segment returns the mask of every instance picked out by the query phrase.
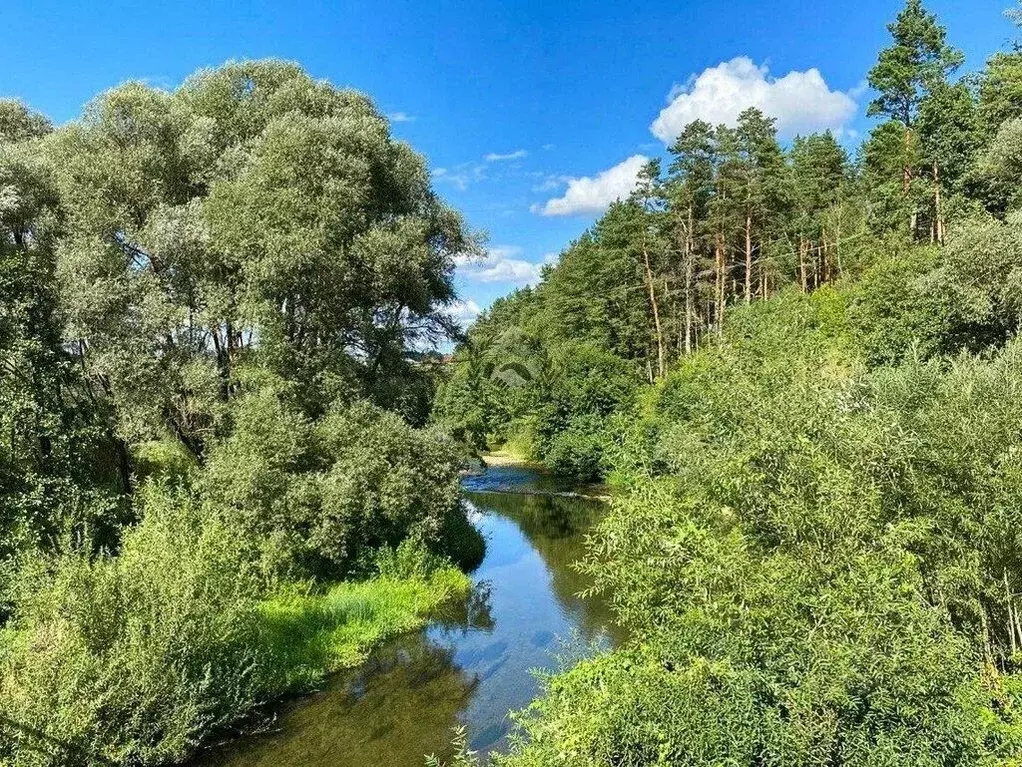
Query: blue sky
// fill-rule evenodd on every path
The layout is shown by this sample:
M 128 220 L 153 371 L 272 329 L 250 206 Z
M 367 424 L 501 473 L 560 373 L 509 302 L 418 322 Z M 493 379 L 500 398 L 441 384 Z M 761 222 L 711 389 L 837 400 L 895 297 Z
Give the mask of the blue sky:
M 585 230 L 606 203 L 627 186 L 642 157 L 659 155 L 672 132 L 693 116 L 722 120 L 754 102 L 779 119 L 786 133 L 829 127 L 839 129 L 849 144 L 868 127 L 863 79 L 887 37 L 885 26 L 901 6 L 901 0 L 687 0 L 630 2 L 626 0 L 363 2 L 213 0 L 151 3 L 81 0 L 4 0 L 0 15 L 7 33 L 0 49 L 0 95 L 17 96 L 61 122 L 75 117 L 93 94 L 125 80 L 139 78 L 170 89 L 195 69 L 234 58 L 281 57 L 298 60 L 314 76 L 367 92 L 394 119 L 393 130 L 427 157 L 439 192 L 463 213 L 472 228 L 487 232 L 492 253 L 484 263 L 461 265 L 457 278 L 465 315 L 537 276 L 539 267 Z M 1006 45 L 1013 28 L 1001 15 L 1011 0 L 928 0 L 927 4 L 949 28 L 951 41 L 967 53 L 967 70 L 977 69 L 991 52 Z

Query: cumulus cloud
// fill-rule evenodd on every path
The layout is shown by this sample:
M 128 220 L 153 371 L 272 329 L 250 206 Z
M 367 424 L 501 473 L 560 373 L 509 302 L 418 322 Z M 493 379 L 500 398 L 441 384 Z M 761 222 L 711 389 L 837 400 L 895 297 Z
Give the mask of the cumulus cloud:
M 481 307 L 472 299 L 466 299 L 464 300 L 457 300 L 446 308 L 446 313 L 463 328 L 475 320 L 482 311 Z
M 535 284 L 541 280 L 542 264 L 536 264 L 519 257 L 523 251 L 519 246 L 502 245 L 490 248 L 482 257 L 472 256 L 459 256 L 454 259 L 460 275 L 469 280 L 486 283 L 505 282 L 520 286 Z
M 391 122 L 396 123 L 401 123 L 414 122 L 417 118 L 414 116 L 402 111 L 396 111 L 387 115 Z
M 567 188 L 563 196 L 548 200 L 545 204 L 533 206 L 533 210 L 545 216 L 564 216 L 580 214 L 595 214 L 602 213 L 615 201 L 626 197 L 634 190 L 639 172 L 648 161 L 646 156 L 637 153 L 615 166 L 593 177 L 567 178 Z
M 484 159 L 488 162 L 494 162 L 507 161 L 525 158 L 529 153 L 523 149 L 519 149 L 505 154 L 491 152 L 485 155 Z
M 738 57 L 691 77 L 687 84 L 673 87 L 668 97 L 669 102 L 649 128 L 653 134 L 666 143 L 672 142 L 687 124 L 699 118 L 713 125 L 722 123 L 734 126 L 740 112 L 750 107 L 757 107 L 767 115 L 776 119 L 779 133 L 786 137 L 825 129 L 838 130 L 855 115 L 858 107 L 852 94 L 831 90 L 816 67 L 803 72 L 793 71 L 780 78 L 772 78 L 766 65 L 756 65 L 749 57 Z

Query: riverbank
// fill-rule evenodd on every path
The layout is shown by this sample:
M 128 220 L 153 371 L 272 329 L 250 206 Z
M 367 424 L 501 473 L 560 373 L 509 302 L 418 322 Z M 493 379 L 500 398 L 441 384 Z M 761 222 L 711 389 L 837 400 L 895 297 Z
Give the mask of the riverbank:
M 145 577 L 176 583 L 183 598 L 173 602 L 160 592 L 149 603 L 135 597 L 136 613 L 111 610 L 102 626 L 80 606 L 61 598 L 68 588 L 59 580 L 45 593 L 57 609 L 62 609 L 59 639 L 80 636 L 79 647 L 117 618 L 128 626 L 116 629 L 117 640 L 70 653 L 32 624 L 12 624 L 0 631 L 0 687 L 12 705 L 0 719 L 0 763 L 7 765 L 108 764 L 138 763 L 120 751 L 92 749 L 91 744 L 119 739 L 128 726 L 117 723 L 113 736 L 103 737 L 108 720 L 79 718 L 62 738 L 49 736 L 31 723 L 49 694 L 68 685 L 68 676 L 76 673 L 95 689 L 104 684 L 130 699 L 148 698 L 167 724 L 159 753 L 151 745 L 141 756 L 157 763 L 186 763 L 217 743 L 265 728 L 268 712 L 321 686 L 327 675 L 362 664 L 373 650 L 394 637 L 419 630 L 448 603 L 464 602 L 472 588 L 471 578 L 453 566 L 440 564 L 412 543 L 378 556 L 378 575 L 367 580 L 338 582 L 317 587 L 310 583 L 282 584 L 267 596 L 241 589 L 216 601 L 196 597 L 196 583 L 208 583 L 184 566 L 137 570 L 135 564 L 148 565 L 131 537 L 121 560 L 102 560 L 74 573 L 78 579 L 119 592 L 150 587 Z M 27 646 L 49 651 L 49 664 L 15 665 Z M 227 557 L 212 564 L 226 579 L 240 563 Z M 163 635 L 134 617 L 145 609 L 143 615 L 162 627 Z M 82 711 L 89 699 L 66 702 L 66 710 Z M 4 759 L 3 749 L 15 750 L 17 760 Z M 97 673 L 108 668 L 117 686 Z M 157 615 L 151 614 L 155 604 L 170 605 Z M 206 549 L 201 540 L 195 547 L 199 560 Z
M 542 464 L 528 459 L 522 456 L 512 452 L 502 451 L 495 451 L 493 452 L 481 454 L 480 458 L 486 467 L 516 467 L 542 470 Z
M 455 567 L 442 567 L 428 574 L 402 577 L 384 576 L 361 582 L 340 582 L 321 595 L 284 594 L 264 602 L 261 607 L 265 634 L 274 665 L 288 681 L 281 693 L 300 691 L 318 683 L 328 674 L 356 666 L 364 662 L 372 649 L 394 636 L 420 629 L 438 609 L 448 602 L 466 597 L 472 588 L 471 579 Z

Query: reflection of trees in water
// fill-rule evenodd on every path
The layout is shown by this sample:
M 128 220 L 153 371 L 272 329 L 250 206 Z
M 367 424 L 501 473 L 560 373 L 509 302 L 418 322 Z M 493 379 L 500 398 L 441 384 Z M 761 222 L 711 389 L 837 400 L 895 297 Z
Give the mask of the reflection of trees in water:
M 300 702 L 282 714 L 279 729 L 266 736 L 250 737 L 209 756 L 202 764 L 223 767 L 350 767 L 423 764 L 425 752 L 449 756 L 452 729 L 459 724 L 458 716 L 469 701 L 479 681 L 455 666 L 452 648 L 432 643 L 423 631 L 401 637 L 379 649 L 366 664 L 354 671 L 340 674 L 330 680 L 325 690 Z
M 475 584 L 468 596 L 463 600 L 453 600 L 441 608 L 433 618 L 432 624 L 447 631 L 459 631 L 464 634 L 471 630 L 491 631 L 495 626 L 490 607 L 491 584 L 485 580 Z
M 551 586 L 557 601 L 577 620 L 583 639 L 590 641 L 606 628 L 615 640 L 621 639 L 620 633 L 613 624 L 612 613 L 602 600 L 580 598 L 579 594 L 592 584 L 590 580 L 576 571 L 574 566 L 585 554 L 584 536 L 606 513 L 606 506 L 598 501 L 583 498 L 547 495 L 512 493 L 467 493 L 468 497 L 482 509 L 506 518 L 515 523 L 542 558 L 551 577 Z

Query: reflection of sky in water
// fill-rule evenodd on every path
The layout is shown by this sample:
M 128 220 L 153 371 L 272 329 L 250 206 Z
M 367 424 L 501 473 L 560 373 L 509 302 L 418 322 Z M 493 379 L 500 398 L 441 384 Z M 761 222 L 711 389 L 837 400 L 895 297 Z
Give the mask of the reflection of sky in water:
M 561 641 L 610 644 L 604 629 L 610 615 L 602 603 L 577 597 L 587 583 L 571 566 L 583 553 L 582 536 L 602 511 L 598 503 L 581 499 L 509 492 L 491 493 L 470 492 L 470 515 L 488 541 L 486 557 L 473 576 L 477 586 L 470 603 L 456 607 L 424 631 L 400 638 L 380 649 L 364 668 L 334 677 L 324 691 L 283 709 L 273 734 L 243 739 L 201 763 L 228 767 L 340 767 L 368 765 L 383 767 L 423 767 L 422 754 L 447 752 L 453 726 L 466 725 L 472 749 L 484 751 L 504 746 L 511 723 L 507 712 L 527 706 L 539 689 L 531 670 L 554 668 Z M 502 467 L 465 481 L 467 491 L 496 486 L 510 490 L 549 488 L 556 481 L 521 468 Z

